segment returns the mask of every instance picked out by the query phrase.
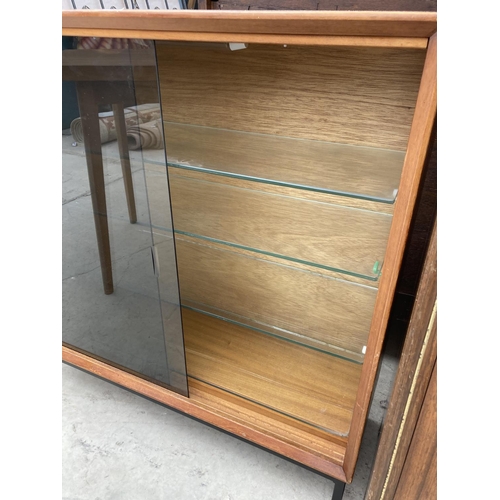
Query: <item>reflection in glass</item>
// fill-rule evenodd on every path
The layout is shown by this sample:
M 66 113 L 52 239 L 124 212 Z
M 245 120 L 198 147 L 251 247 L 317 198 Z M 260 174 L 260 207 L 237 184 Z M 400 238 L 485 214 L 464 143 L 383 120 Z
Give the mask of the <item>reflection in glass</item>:
M 163 141 L 163 134 L 157 83 L 155 49 L 151 42 L 136 40 L 86 38 L 73 40 L 72 48 L 63 51 L 63 131 L 62 145 L 63 187 L 63 341 L 73 347 L 105 359 L 139 375 L 167 385 L 183 394 L 187 393 L 181 319 Z M 166 229 L 161 234 L 152 228 L 155 223 Z M 160 251 L 163 259 L 161 269 L 156 260 Z M 157 204 L 150 207 L 149 199 L 156 200 Z M 71 116 L 64 111 L 73 110 Z

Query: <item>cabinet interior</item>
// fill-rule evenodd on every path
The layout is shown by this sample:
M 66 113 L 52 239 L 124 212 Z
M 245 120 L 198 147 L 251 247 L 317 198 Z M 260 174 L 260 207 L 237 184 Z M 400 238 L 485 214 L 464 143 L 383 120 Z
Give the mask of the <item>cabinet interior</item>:
M 232 51 L 227 43 L 148 41 L 144 47 L 122 47 L 118 50 L 69 50 L 63 57 L 63 79 L 76 85 L 81 124 L 87 121 L 85 138 L 75 150 L 68 137 L 62 142 L 65 157 L 63 201 L 63 324 L 66 359 L 136 391 L 330 475 L 351 481 L 369 394 L 383 336 L 380 324 L 394 287 L 395 252 L 386 267 L 393 283 L 380 285 L 391 248 L 399 252 L 403 243 L 388 245 L 393 220 L 407 220 L 412 206 L 407 190 L 419 180 L 402 174 L 426 53 L 423 48 L 249 43 L 246 48 Z M 154 104 L 159 115 L 144 121 L 144 130 L 158 118 L 162 145 L 155 150 L 125 151 L 117 130 L 115 143 L 103 141 L 101 111 L 127 120 L 128 106 Z M 399 193 L 405 193 L 405 199 L 397 212 Z
M 415 49 L 265 45 L 250 44 L 245 50 L 231 51 L 225 44 L 156 43 L 172 212 L 190 396 L 231 415 L 250 414 L 287 423 L 279 432 L 283 440 L 291 428 L 315 435 L 317 450 L 324 440 L 339 464 L 349 431 L 381 273 L 426 51 Z

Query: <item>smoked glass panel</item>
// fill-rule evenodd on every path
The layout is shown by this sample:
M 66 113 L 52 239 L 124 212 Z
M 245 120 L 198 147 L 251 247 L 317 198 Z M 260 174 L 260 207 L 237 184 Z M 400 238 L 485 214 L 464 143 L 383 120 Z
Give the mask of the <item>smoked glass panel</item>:
M 100 358 L 187 395 L 187 387 L 179 296 L 166 167 L 154 44 L 150 41 L 87 37 L 89 38 L 63 38 L 62 71 L 63 85 L 62 165 L 63 225 L 63 342 L 90 355 Z M 167 229 L 160 234 L 153 229 L 155 224 Z M 161 254 L 161 267 L 157 257 Z

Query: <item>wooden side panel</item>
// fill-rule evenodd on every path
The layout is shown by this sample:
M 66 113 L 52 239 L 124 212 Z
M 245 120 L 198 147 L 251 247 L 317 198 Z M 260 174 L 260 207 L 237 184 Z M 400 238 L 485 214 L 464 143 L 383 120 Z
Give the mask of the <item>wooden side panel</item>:
M 389 407 L 383 429 L 366 498 L 372 500 L 392 499 L 397 487 L 422 405 L 437 358 L 437 311 L 436 307 L 437 287 L 437 251 L 436 228 L 434 228 L 426 259 L 414 308 L 394 385 Z
M 245 50 L 231 51 L 224 47 L 170 45 L 159 43 L 157 48 L 164 119 L 168 121 L 227 129 L 393 149 L 404 151 L 407 143 L 425 55 L 424 51 L 374 48 L 318 47 L 251 45 Z M 205 99 L 208 91 L 211 99 Z
M 437 498 L 437 364 L 435 364 L 424 401 L 408 452 L 396 492 L 393 498 L 395 500 L 433 500 Z
M 431 149 L 425 170 L 419 195 L 405 252 L 402 263 L 400 276 L 398 280 L 397 288 L 397 292 L 415 297 L 417 292 L 421 273 L 432 231 L 434 221 L 436 217 L 437 209 L 437 135 L 434 133 L 433 145 Z
M 437 34 L 430 39 L 419 94 L 409 140 L 408 151 L 405 159 L 400 190 L 396 204 L 386 256 L 384 271 L 382 275 L 365 358 L 351 431 L 346 453 L 345 466 L 346 476 L 352 477 L 358 454 L 377 370 L 380 354 L 403 255 L 423 169 L 436 116 L 437 96 Z

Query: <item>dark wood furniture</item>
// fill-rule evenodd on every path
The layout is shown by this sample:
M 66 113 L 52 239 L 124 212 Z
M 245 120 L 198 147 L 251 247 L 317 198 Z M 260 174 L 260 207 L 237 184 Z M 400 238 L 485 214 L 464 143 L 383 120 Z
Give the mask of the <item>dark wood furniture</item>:
M 400 362 L 372 473 L 371 479 L 366 496 L 367 500 L 412 500 L 437 498 L 437 423 L 436 419 L 437 407 L 437 236 L 435 223 L 414 308 Z

